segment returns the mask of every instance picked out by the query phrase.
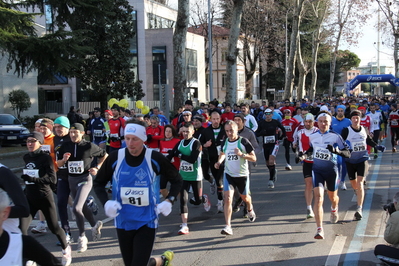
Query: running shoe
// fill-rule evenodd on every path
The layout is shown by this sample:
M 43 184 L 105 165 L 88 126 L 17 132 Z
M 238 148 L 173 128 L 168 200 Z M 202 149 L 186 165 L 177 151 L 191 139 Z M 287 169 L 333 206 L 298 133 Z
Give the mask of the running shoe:
M 377 147 L 376 145 L 376 149 L 382 152 L 385 152 L 386 148 L 386 147 L 382 145 L 378 145 Z
M 224 227 L 226 228 L 222 229 L 221 234 L 226 235 L 233 235 L 233 232 L 231 226 L 226 226 Z
M 256 219 L 256 215 L 254 211 L 252 210 L 247 213 L 248 219 L 250 222 L 254 222 Z
M 37 266 L 36 262 L 29 260 L 27 262 L 26 260 L 25 266 Z
M 41 222 L 38 222 L 36 227 L 32 228 L 31 231 L 32 233 L 37 234 L 45 233 L 47 232 L 46 227 L 46 223 L 43 221 L 39 221 Z
M 69 244 L 66 249 L 62 250 L 62 264 L 63 266 L 67 266 L 71 264 L 72 259 L 71 252 L 71 247 Z
M 189 230 L 188 226 L 184 225 L 181 225 L 181 228 L 178 232 L 179 235 L 184 235 L 189 234 Z
M 74 243 L 74 239 L 72 238 L 70 234 L 66 233 L 66 240 L 67 244 L 69 244 Z M 61 242 L 59 240 L 56 244 L 57 246 L 61 246 Z
M 103 222 L 99 220 L 99 222 L 98 220 L 94 227 L 92 227 L 92 235 L 93 241 L 98 241 L 101 237 L 101 230 L 103 226 Z
M 268 184 L 268 188 L 274 188 L 274 182 L 271 180 L 269 180 Z
M 374 159 L 377 159 L 378 158 L 378 154 L 374 154 Z
M 223 204 L 223 200 L 218 200 L 217 206 L 218 212 L 219 213 L 223 213 L 224 211 Z
M 307 219 L 314 218 L 314 214 L 313 210 L 309 209 L 307 209 Z
M 82 253 L 86 251 L 87 250 L 87 246 L 88 240 L 86 236 L 81 236 L 78 238 L 78 242 L 77 251 L 78 253 Z
M 210 191 L 211 195 L 214 195 L 216 192 L 216 183 L 214 178 L 212 183 L 210 183 Z
M 392 148 L 392 152 L 395 153 L 396 153 L 396 148 L 394 148 L 396 147 Z
M 286 164 L 286 165 L 285 169 L 288 170 L 292 170 L 292 168 L 290 164 Z
M 211 203 L 207 194 L 203 194 L 204 203 L 203 203 L 205 211 L 207 211 L 208 212 L 211 208 Z
M 339 185 L 339 189 L 343 190 L 347 190 L 347 189 L 346 185 L 344 181 L 340 181 Z
M 355 215 L 355 220 L 361 220 L 363 216 L 362 215 L 362 208 L 358 207 L 356 211 L 354 217 Z
M 97 205 L 93 196 L 89 195 L 86 201 L 86 203 L 90 210 L 92 211 L 93 215 L 97 215 L 98 211 L 98 205 Z
M 171 261 L 173 260 L 174 256 L 174 252 L 170 250 L 168 250 L 164 252 L 161 256 L 163 260 L 163 266 L 171 266 Z
M 323 228 L 318 228 L 316 233 L 314 237 L 316 239 L 324 239 L 324 233 Z
M 339 218 L 338 209 L 334 211 L 331 211 L 330 220 L 330 222 L 335 224 L 336 223 L 338 222 Z

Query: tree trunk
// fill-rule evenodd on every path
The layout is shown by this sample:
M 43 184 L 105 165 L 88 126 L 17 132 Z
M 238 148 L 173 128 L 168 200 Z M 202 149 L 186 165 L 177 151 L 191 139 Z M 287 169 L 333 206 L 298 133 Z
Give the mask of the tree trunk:
M 229 38 L 228 43 L 226 74 L 226 96 L 225 101 L 231 103 L 237 103 L 237 77 L 236 64 L 238 52 L 237 45 L 238 39 L 240 32 L 241 20 L 244 2 L 244 0 L 233 0 L 234 4 L 232 14 L 232 18 L 231 22 Z
M 309 71 L 306 64 L 303 59 L 302 55 L 302 51 L 300 42 L 300 38 L 299 36 L 297 43 L 298 41 L 297 48 L 298 52 L 298 56 L 297 65 L 298 63 L 299 76 L 297 90 L 297 100 L 299 100 L 303 98 L 305 89 L 305 85 L 306 77 Z
M 178 12 L 174 35 L 173 38 L 174 65 L 174 109 L 176 112 L 179 106 L 183 106 L 187 96 L 186 89 L 187 91 L 186 68 L 185 52 L 186 48 L 186 39 L 187 31 L 189 20 L 189 0 L 178 0 Z
M 297 52 L 297 41 L 299 37 L 299 29 L 302 17 L 302 12 L 303 8 L 304 0 L 297 0 L 294 7 L 293 18 L 292 30 L 290 42 L 289 55 L 287 64 L 286 69 L 285 81 L 284 94 L 284 99 L 292 99 L 292 92 L 294 83 L 295 73 L 295 68 Z
M 330 67 L 330 74 L 329 87 L 329 91 L 328 95 L 331 99 L 333 93 L 334 85 L 335 72 L 337 56 L 338 54 L 339 44 L 342 32 L 343 27 L 340 26 L 340 27 L 337 39 L 336 38 L 336 43 L 334 48 L 334 52 L 332 53 L 332 57 Z

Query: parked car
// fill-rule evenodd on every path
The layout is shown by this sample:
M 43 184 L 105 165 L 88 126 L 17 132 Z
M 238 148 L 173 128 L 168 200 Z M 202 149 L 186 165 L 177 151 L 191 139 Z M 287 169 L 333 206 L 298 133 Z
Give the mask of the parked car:
M 9 144 L 26 144 L 26 141 L 29 135 L 30 135 L 30 131 L 14 116 L 10 114 L 0 114 L 0 145 Z

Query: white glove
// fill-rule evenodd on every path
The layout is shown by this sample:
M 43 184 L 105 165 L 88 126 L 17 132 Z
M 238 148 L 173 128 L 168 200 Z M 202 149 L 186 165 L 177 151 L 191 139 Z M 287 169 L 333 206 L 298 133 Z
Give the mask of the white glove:
M 122 209 L 122 208 L 121 204 L 117 201 L 113 200 L 109 200 L 105 203 L 104 207 L 105 213 L 108 217 L 114 218 L 118 216 L 119 215 L 118 211 Z
M 157 214 L 161 213 L 165 216 L 167 216 L 171 213 L 172 209 L 172 204 L 168 201 L 164 200 L 164 201 L 157 205 Z

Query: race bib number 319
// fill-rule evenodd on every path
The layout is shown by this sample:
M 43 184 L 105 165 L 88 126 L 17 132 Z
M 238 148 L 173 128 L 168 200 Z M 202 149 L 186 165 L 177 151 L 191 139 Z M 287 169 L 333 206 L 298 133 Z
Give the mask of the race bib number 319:
M 133 205 L 139 207 L 148 206 L 149 204 L 149 189 L 146 187 L 140 188 L 142 187 L 122 187 L 120 191 L 121 201 L 122 199 L 122 204 L 126 204 Z

